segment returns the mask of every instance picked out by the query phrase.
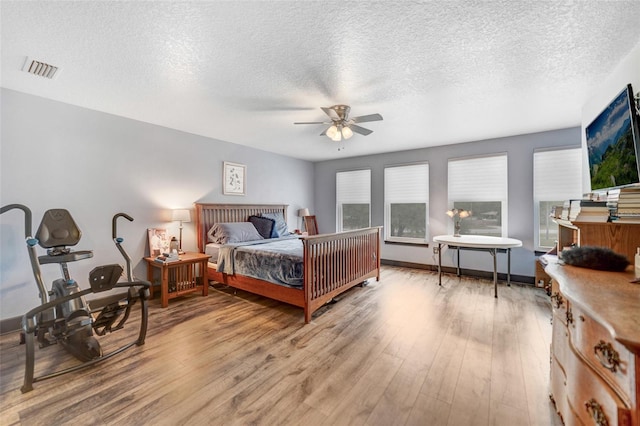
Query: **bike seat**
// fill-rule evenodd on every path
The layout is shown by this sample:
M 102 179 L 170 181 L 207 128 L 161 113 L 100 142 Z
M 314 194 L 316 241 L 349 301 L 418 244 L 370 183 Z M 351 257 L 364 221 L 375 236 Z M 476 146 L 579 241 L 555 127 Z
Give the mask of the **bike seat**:
M 93 257 L 92 251 L 71 251 L 67 246 L 75 246 L 79 241 L 81 237 L 81 232 L 69 212 L 65 209 L 50 209 L 45 212 L 36 234 L 36 238 L 40 246 L 47 249 L 47 254 L 38 258 L 40 264 L 61 263 L 76 261 Z
M 40 246 L 47 249 L 57 247 L 75 246 L 79 241 L 81 237 L 81 232 L 69 212 L 65 209 L 50 209 L 45 212 L 42 220 L 36 234 Z

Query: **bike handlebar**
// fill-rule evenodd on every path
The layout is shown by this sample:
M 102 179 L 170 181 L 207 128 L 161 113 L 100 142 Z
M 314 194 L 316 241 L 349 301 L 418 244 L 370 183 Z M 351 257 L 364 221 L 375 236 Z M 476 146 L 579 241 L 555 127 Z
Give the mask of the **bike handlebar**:
M 127 220 L 131 222 L 134 220 L 132 217 L 125 213 L 118 213 L 113 217 L 112 222 L 112 238 L 115 239 L 117 238 L 117 220 L 119 217 L 123 217 L 127 219 Z
M 25 215 L 25 238 L 32 238 L 32 214 L 29 208 L 23 205 L 19 204 L 10 204 L 0 208 L 0 215 L 10 210 L 15 209 L 19 209 L 23 211 Z

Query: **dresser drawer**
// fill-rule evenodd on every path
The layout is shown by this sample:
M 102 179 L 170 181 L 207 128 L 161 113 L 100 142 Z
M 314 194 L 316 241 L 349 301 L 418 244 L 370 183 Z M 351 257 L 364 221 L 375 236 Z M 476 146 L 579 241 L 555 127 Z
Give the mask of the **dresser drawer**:
M 568 403 L 583 424 L 590 425 L 631 425 L 631 413 L 628 406 L 608 384 L 598 375 L 593 373 L 591 368 L 571 349 L 568 353 L 567 367 L 565 367 L 567 387 Z
M 574 323 L 568 327 L 572 344 L 576 350 L 599 375 L 616 390 L 624 401 L 628 404 L 635 400 L 635 359 L 632 353 L 625 347 L 613 339 L 608 330 L 588 316 L 577 305 L 572 305 Z

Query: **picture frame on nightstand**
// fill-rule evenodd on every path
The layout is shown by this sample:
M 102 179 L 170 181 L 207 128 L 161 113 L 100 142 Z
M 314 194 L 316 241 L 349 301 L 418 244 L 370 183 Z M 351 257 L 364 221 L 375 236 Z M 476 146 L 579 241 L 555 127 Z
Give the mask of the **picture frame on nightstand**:
M 165 253 L 169 253 L 170 240 L 167 234 L 167 230 L 164 228 L 148 228 L 148 234 L 149 250 L 150 256 L 159 256 Z
M 243 196 L 246 195 L 246 165 L 224 161 L 223 166 L 223 195 L 239 195 Z

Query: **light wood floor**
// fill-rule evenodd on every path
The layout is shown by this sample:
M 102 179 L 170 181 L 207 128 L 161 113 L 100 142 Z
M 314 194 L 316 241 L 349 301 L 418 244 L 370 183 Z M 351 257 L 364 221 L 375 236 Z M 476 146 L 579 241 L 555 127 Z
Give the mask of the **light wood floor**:
M 20 391 L 24 370 L 24 346 L 18 345 L 18 333 L 0 336 L 0 424 L 5 425 L 111 424 L 126 425 L 276 424 L 291 425 L 545 425 L 561 424 L 548 397 L 550 327 L 550 305 L 544 291 L 527 286 L 499 286 L 499 299 L 494 299 L 491 281 L 445 276 L 442 287 L 437 286 L 437 275 L 432 272 L 384 266 L 381 281 L 355 288 L 316 314 L 311 324 L 304 325 L 302 310 L 242 292 L 235 293 L 218 285 L 206 298 L 196 295 L 170 301 L 169 307 L 161 310 L 158 298 L 151 302 L 149 329 L 145 346 L 132 348 L 98 366 L 33 384 L 34 391 L 22 395 Z M 55 362 L 64 362 L 69 357 L 59 345 L 36 351 L 36 376 Z M 129 339 L 137 332 L 134 320 L 123 330 L 101 339 L 106 350 L 114 340 Z

